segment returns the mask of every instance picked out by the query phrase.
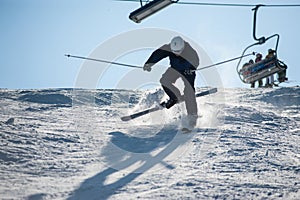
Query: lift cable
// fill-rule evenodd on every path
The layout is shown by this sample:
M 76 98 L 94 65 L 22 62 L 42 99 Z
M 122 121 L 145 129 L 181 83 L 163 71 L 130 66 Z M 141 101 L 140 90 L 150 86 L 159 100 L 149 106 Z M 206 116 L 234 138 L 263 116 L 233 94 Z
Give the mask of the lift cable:
M 173 4 L 174 3 L 182 5 L 188 5 L 205 6 L 213 6 L 230 7 L 254 7 L 258 5 L 258 4 L 246 4 L 232 3 L 216 3 L 200 2 L 194 1 L 196 2 L 188 2 L 177 0 L 173 0 Z M 259 4 L 260 5 L 260 6 L 269 7 L 300 7 L 300 4 Z M 118 1 L 137 2 L 144 3 L 148 3 L 152 1 L 147 0 L 115 0 Z
M 254 7 L 258 5 L 256 4 L 241 4 L 223 3 L 213 3 L 195 2 L 186 2 L 178 1 L 177 4 L 187 5 L 191 5 L 208 6 L 217 6 L 238 7 Z M 261 6 L 268 7 L 300 7 L 300 4 L 260 4 Z

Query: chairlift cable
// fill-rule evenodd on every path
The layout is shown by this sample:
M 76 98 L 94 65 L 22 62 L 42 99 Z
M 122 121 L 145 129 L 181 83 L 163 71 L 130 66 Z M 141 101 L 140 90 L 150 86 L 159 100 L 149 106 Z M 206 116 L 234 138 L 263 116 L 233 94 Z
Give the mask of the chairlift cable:
M 177 4 L 186 5 L 190 5 L 205 6 L 220 6 L 225 7 L 223 6 L 234 7 L 253 7 L 257 5 L 251 4 L 237 4 L 221 3 L 208 3 L 192 2 L 183 2 L 179 1 L 178 3 L 177 1 Z
M 178 4 L 183 5 L 187 5 L 204 6 L 213 6 L 230 7 L 254 7 L 258 5 L 256 4 L 247 4 L 229 3 L 216 3 L 200 2 L 194 1 L 196 2 L 186 2 L 178 0 L 175 0 L 172 2 Z M 260 4 L 260 6 L 269 7 L 300 7 L 300 4 Z M 115 1 L 139 2 L 147 3 L 150 1 L 148 0 L 117 0 Z
M 208 6 L 220 6 L 225 7 L 223 6 L 232 7 L 254 7 L 258 5 L 256 4 L 242 4 L 224 3 L 214 3 L 196 2 L 186 2 L 178 1 L 177 4 L 188 5 Z M 300 7 L 300 4 L 260 4 L 260 6 L 269 7 Z

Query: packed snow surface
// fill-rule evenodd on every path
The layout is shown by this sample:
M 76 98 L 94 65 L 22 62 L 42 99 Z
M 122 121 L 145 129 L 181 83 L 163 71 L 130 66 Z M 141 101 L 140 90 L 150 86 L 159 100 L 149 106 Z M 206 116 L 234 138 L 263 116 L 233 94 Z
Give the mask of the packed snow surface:
M 0 90 L 0 178 L 0 199 L 157 199 L 300 199 L 300 87 L 264 89 L 218 89 L 218 93 L 197 98 L 199 113 L 198 123 L 193 132 L 187 134 L 180 131 L 187 123 L 184 103 L 178 104 L 168 110 L 163 110 L 126 122 L 121 121 L 120 117 L 157 105 L 161 100 L 166 99 L 161 89 L 142 91 L 118 90 L 53 89 L 41 90 Z

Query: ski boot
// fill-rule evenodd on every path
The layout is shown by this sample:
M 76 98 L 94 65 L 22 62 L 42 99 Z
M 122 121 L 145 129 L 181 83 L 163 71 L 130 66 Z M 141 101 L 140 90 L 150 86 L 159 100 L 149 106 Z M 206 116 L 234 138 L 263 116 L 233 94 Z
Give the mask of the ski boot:
M 167 108 L 168 109 L 175 105 L 178 101 L 177 99 L 170 99 L 166 102 L 162 102 L 160 105 L 163 107 Z
M 184 133 L 188 133 L 192 132 L 195 127 L 197 123 L 198 115 L 188 115 L 187 118 L 187 126 L 182 128 L 181 131 Z

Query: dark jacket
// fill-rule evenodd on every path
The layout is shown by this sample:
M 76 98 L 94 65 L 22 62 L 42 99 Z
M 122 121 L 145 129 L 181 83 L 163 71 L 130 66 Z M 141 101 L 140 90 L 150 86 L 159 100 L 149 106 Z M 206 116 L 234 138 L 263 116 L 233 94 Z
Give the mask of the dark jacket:
M 170 62 L 170 66 L 180 72 L 184 72 L 186 70 L 194 70 L 198 67 L 199 63 L 199 58 L 196 51 L 191 47 L 189 43 L 185 42 L 185 47 L 182 53 L 178 56 L 171 51 L 170 44 L 166 44 L 154 51 L 146 62 L 146 64 L 152 64 L 152 65 L 158 62 L 164 58 L 169 57 Z

